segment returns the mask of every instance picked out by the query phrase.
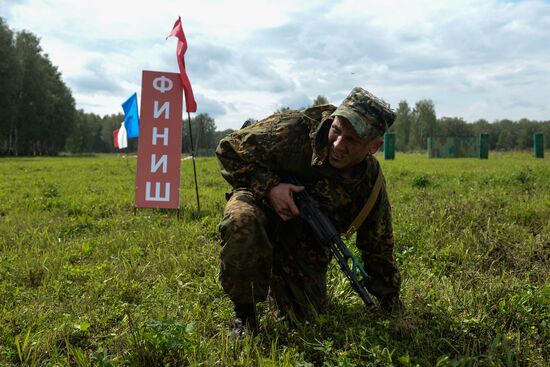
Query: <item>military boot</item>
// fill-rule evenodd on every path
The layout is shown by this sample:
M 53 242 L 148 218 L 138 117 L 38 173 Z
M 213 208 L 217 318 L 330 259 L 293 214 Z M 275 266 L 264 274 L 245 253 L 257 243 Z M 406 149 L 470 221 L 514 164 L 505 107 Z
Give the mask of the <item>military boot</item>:
M 402 313 L 404 310 L 404 305 L 398 295 L 390 295 L 388 296 L 383 296 L 379 298 L 380 309 L 386 312 L 395 314 Z
M 243 339 L 247 335 L 255 335 L 257 332 L 257 324 L 255 310 L 255 305 L 251 304 L 235 304 L 235 312 L 236 316 L 233 327 L 231 333 L 231 339 L 236 340 Z

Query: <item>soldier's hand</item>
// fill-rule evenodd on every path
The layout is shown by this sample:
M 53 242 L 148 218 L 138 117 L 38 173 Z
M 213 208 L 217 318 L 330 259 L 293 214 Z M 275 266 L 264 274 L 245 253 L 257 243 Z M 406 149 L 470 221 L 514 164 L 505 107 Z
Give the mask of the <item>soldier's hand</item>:
M 286 183 L 280 183 L 272 188 L 268 194 L 267 197 L 271 205 L 277 213 L 282 219 L 286 221 L 295 217 L 299 215 L 299 210 L 296 205 L 292 196 L 293 192 L 299 192 L 304 190 L 304 186 L 298 186 Z

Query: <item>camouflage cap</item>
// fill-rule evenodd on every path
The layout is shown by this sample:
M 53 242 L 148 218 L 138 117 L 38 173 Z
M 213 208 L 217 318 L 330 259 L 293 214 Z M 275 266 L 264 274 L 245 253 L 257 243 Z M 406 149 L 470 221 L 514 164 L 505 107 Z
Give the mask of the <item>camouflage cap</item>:
M 336 110 L 331 115 L 331 117 L 337 116 L 341 116 L 347 119 L 352 125 L 357 133 L 360 137 L 369 139 L 379 135 L 383 135 L 395 120 L 396 116 L 395 112 L 391 110 L 389 104 L 365 90 L 359 87 L 355 87 Z

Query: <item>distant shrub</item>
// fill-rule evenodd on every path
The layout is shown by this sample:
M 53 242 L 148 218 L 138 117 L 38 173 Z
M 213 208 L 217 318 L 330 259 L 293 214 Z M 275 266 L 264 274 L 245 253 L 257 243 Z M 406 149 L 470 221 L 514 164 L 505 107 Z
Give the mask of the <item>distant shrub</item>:
M 412 187 L 417 188 L 423 188 L 429 186 L 431 182 L 430 181 L 429 177 L 425 174 L 418 174 L 420 175 L 415 175 L 412 180 Z
M 517 182 L 521 184 L 526 184 L 533 180 L 533 173 L 531 168 L 529 167 L 524 167 L 519 170 L 513 173 L 511 177 L 513 181 Z

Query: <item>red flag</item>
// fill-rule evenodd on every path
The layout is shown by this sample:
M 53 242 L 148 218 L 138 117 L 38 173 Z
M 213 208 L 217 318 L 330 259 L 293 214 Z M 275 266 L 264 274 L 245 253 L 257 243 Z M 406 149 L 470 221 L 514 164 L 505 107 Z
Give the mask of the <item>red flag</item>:
M 176 54 L 179 68 L 180 72 L 180 78 L 182 82 L 184 90 L 186 107 L 186 112 L 196 112 L 197 108 L 197 105 L 193 94 L 192 87 L 186 72 L 184 59 L 184 55 L 187 49 L 187 43 L 186 39 L 181 23 L 181 17 L 178 17 L 178 19 L 175 23 L 171 32 L 167 37 L 174 36 L 178 38 L 177 50 Z
M 117 148 L 119 148 L 118 143 L 118 134 L 120 129 L 115 129 L 112 134 L 113 134 L 114 147 Z

